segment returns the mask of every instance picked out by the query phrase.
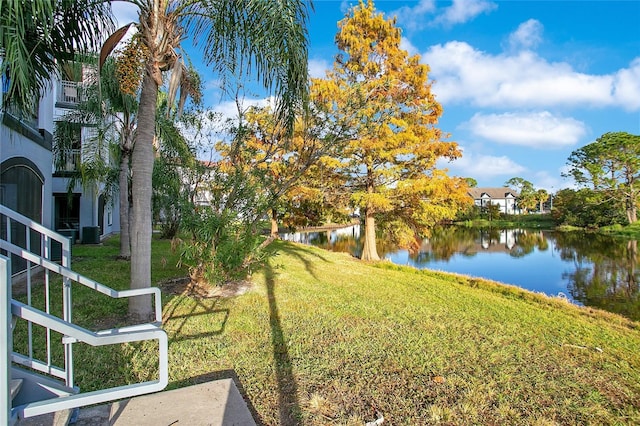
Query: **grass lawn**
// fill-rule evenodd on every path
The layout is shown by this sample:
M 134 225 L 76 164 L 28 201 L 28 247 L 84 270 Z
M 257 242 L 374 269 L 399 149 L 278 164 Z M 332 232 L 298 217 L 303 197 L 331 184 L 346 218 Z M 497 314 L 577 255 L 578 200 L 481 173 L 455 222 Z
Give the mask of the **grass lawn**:
M 180 286 L 163 284 L 165 327 L 170 339 L 170 388 L 182 387 L 208 378 L 236 377 L 259 422 L 269 425 L 361 425 L 375 419 L 374 408 L 380 411 L 389 425 L 417 425 L 440 424 L 463 425 L 640 424 L 640 323 L 491 282 L 434 272 L 413 270 L 384 263 L 368 265 L 349 256 L 279 241 L 272 246 L 277 252 L 264 269 L 252 274 L 253 287 L 244 294 L 228 297 L 199 297 L 174 291 Z M 78 384 L 85 390 L 154 376 L 154 347 L 131 345 L 116 349 L 95 349 L 76 344 Z M 118 289 L 127 287 L 128 263 L 115 260 L 119 243 L 113 238 L 100 247 L 74 246 L 74 269 Z M 74 290 L 76 318 L 88 323 L 116 318 L 126 310 L 126 304 L 91 301 L 87 292 Z M 167 241 L 154 241 L 153 280 L 162 281 L 186 275 L 177 268 Z
M 530 229 L 553 229 L 557 226 L 550 214 L 524 214 L 520 215 L 501 215 L 501 217 L 491 220 L 480 218 L 463 222 L 457 223 L 459 225 L 478 228 L 485 228 L 489 227 L 498 228 L 518 228 L 518 227 Z
M 640 222 L 635 222 L 634 224 L 625 226 L 616 225 L 608 227 L 604 227 L 600 229 L 600 232 L 611 235 L 621 237 L 628 239 L 636 240 L 640 240 Z

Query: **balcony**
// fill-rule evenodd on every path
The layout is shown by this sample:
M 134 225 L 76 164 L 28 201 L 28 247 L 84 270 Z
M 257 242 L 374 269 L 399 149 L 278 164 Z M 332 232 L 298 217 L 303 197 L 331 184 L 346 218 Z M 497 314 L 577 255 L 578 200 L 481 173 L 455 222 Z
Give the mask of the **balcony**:
M 26 126 L 38 132 L 38 118 L 36 114 L 25 111 L 21 109 L 15 105 L 8 105 L 4 112 L 9 114 L 16 120 Z
M 56 174 L 65 174 L 77 172 L 80 170 L 81 158 L 81 149 L 64 149 L 58 154 L 59 158 L 55 159 L 54 169 Z
M 65 106 L 74 106 L 78 104 L 82 99 L 82 83 L 79 82 L 63 80 L 58 84 L 57 98 L 56 100 L 58 104 L 61 104 Z

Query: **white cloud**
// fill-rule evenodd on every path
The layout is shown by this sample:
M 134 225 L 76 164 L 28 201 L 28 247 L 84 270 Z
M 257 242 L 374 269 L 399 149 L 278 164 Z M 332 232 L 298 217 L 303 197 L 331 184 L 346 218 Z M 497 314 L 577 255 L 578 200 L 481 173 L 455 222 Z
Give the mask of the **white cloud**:
M 620 104 L 628 110 L 636 110 L 640 109 L 640 56 L 632 61 L 629 68 L 619 70 L 613 77 L 613 85 L 612 96 Z
M 522 48 L 527 49 L 535 48 L 542 40 L 543 26 L 540 22 L 534 19 L 529 19 L 529 20 L 519 25 L 516 31 L 509 35 L 508 41 L 509 43 L 509 47 L 514 50 Z
M 436 18 L 435 22 L 440 23 L 446 26 L 464 23 L 469 21 L 481 14 L 489 12 L 497 8 L 497 4 L 486 0 L 453 0 L 453 4 L 445 9 L 443 13 Z
M 469 128 L 474 135 L 482 138 L 500 143 L 537 148 L 559 148 L 573 145 L 579 141 L 587 132 L 585 124 L 572 118 L 565 118 L 553 115 L 547 111 L 531 113 L 518 113 L 488 114 L 476 113 L 464 126 Z
M 218 112 L 221 116 L 223 121 L 227 119 L 235 120 L 238 116 L 238 107 L 235 101 L 230 100 L 228 101 L 224 101 L 217 104 L 212 108 L 214 112 Z M 246 99 L 242 100 L 240 108 L 245 110 L 252 106 L 258 106 L 260 107 L 270 105 L 274 106 L 274 100 L 273 96 L 268 98 L 256 99 Z
M 205 91 L 218 91 L 221 89 L 222 85 L 223 84 L 221 79 L 209 79 L 204 82 L 203 87 Z
M 497 4 L 486 0 L 454 0 L 450 6 L 438 9 L 436 0 L 420 0 L 414 7 L 404 6 L 387 14 L 390 18 L 396 16 L 398 24 L 407 30 L 418 30 L 423 28 L 428 25 L 439 25 L 450 26 L 467 22 L 473 19 L 480 14 L 489 12 L 497 8 Z M 428 15 L 435 15 L 434 19 L 428 19 Z
M 348 0 L 342 0 L 340 4 L 340 11 L 344 14 L 345 14 L 350 11 L 352 7 L 353 7 L 355 2 Z
M 111 5 L 113 13 L 117 21 L 117 26 L 121 27 L 128 24 L 132 22 L 138 22 L 138 16 L 139 8 L 135 5 L 131 3 L 118 1 L 113 1 Z
M 414 7 L 404 6 L 399 9 L 389 12 L 386 16 L 397 18 L 397 23 L 408 30 L 414 30 L 423 27 L 425 22 L 424 16 L 436 12 L 436 4 L 435 0 L 420 0 Z
M 440 167 L 447 167 L 455 171 L 455 175 L 466 177 L 473 177 L 478 180 L 483 180 L 500 176 L 516 176 L 526 171 L 526 168 L 518 164 L 506 156 L 495 156 L 475 154 L 468 150 L 463 150 L 463 156 L 450 163 L 443 164 L 439 164 Z
M 402 37 L 400 43 L 400 49 L 407 51 L 411 57 L 412 56 L 418 54 L 419 54 L 419 52 L 418 48 L 413 45 L 406 37 Z
M 567 188 L 575 188 L 575 184 L 572 179 L 568 179 L 561 177 L 561 172 L 560 169 L 556 175 L 552 175 L 547 171 L 540 171 L 535 173 L 532 182 L 536 189 L 545 189 L 548 193 L 553 194 L 562 189 Z
M 453 41 L 445 44 L 433 45 L 422 57 L 422 61 L 430 65 L 431 71 L 430 77 L 436 81 L 432 89 L 442 103 L 470 103 L 475 106 L 486 107 L 523 107 L 578 106 L 606 107 L 617 106 L 633 111 L 640 110 L 640 58 L 636 58 L 628 68 L 620 70 L 612 74 L 592 75 L 577 72 L 567 63 L 551 63 L 529 51 L 522 51 L 514 55 L 506 54 L 493 55 L 475 49 L 465 42 Z
M 313 78 L 326 78 L 326 71 L 330 69 L 331 65 L 327 61 L 323 59 L 310 59 L 308 62 L 309 76 Z

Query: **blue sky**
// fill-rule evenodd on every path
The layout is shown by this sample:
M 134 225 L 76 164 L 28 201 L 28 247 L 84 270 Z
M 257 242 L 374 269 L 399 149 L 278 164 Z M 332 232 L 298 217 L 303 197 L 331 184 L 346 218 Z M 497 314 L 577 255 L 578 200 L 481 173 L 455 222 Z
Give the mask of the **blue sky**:
M 414 1 L 377 1 L 375 7 L 389 17 L 396 16 L 403 35 L 402 47 L 412 54 L 419 54 L 423 63 L 429 65 L 433 91 L 444 110 L 438 126 L 464 149 L 463 158 L 443 165 L 454 175 L 475 178 L 480 186 L 499 186 L 512 177 L 519 176 L 531 181 L 535 187 L 555 191 L 573 184 L 561 176 L 570 153 L 607 132 L 618 130 L 640 135 L 640 1 L 516 1 L 458 0 L 447 2 L 426 0 Z M 316 0 L 308 27 L 310 40 L 309 68 L 313 77 L 323 77 L 325 70 L 331 68 L 337 51 L 334 42 L 338 22 L 357 1 Z M 202 67 L 201 72 L 205 82 L 205 103 L 224 113 L 231 111 L 231 103 L 221 97 L 215 76 Z M 197 65 L 197 53 L 191 52 L 191 58 Z

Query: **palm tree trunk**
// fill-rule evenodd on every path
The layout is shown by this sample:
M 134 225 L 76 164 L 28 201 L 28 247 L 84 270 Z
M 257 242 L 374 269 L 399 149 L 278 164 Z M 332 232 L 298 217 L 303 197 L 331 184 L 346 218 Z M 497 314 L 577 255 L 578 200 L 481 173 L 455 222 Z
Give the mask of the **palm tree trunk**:
M 133 202 L 131 226 L 131 289 L 146 288 L 151 287 L 151 247 L 152 225 L 151 199 L 152 191 L 152 176 L 154 161 L 153 143 L 155 128 L 155 120 L 158 85 L 147 70 L 143 80 L 139 108 L 135 145 L 132 156 L 132 194 Z M 144 321 L 150 319 L 153 313 L 150 296 L 139 296 L 130 298 L 129 307 L 129 315 L 137 320 Z
M 129 259 L 131 255 L 130 236 L 129 209 L 129 165 L 130 153 L 126 150 L 122 150 L 121 155 L 119 175 L 119 201 L 120 233 L 120 252 L 119 257 L 123 259 Z

